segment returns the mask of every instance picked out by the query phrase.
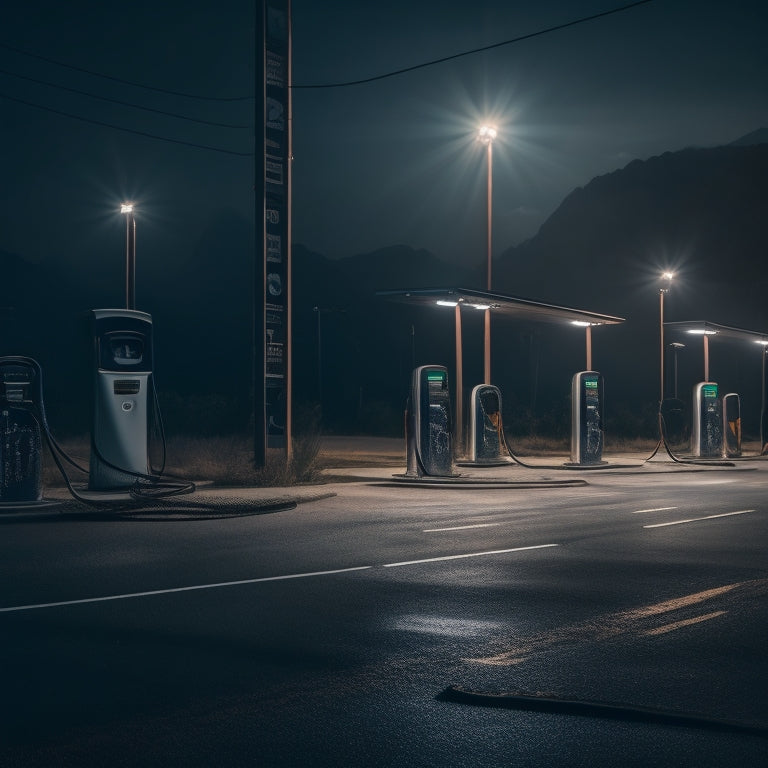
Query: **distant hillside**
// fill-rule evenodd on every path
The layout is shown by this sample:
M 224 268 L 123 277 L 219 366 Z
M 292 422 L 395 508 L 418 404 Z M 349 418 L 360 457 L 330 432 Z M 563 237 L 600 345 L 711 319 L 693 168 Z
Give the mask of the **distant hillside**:
M 749 146 L 759 144 L 768 143 L 768 127 L 762 127 L 738 139 L 730 144 L 730 146 Z
M 498 290 L 626 317 L 624 326 L 594 330 L 594 365 L 606 374 L 612 400 L 658 402 L 659 340 L 659 272 L 673 267 L 678 275 L 665 303 L 665 320 L 703 319 L 758 331 L 768 331 L 768 215 L 768 143 L 685 150 L 631 163 L 621 170 L 596 178 L 567 197 L 534 238 L 504 253 L 495 271 Z M 759 412 L 760 359 L 754 349 L 714 340 L 710 345 L 710 376 L 729 391 L 745 392 L 746 422 L 753 425 Z M 702 342 L 690 336 L 679 340 L 687 345 L 680 356 L 680 387 L 686 398 L 693 382 L 703 379 Z M 567 348 L 582 344 L 563 332 L 553 342 L 549 355 L 562 356 Z M 667 392 L 671 389 L 671 357 L 667 366 Z
M 768 279 L 768 262 L 765 258 L 768 228 L 768 144 L 702 149 L 689 149 L 631 163 L 621 170 L 593 179 L 589 184 L 572 192 L 532 239 L 503 253 L 496 270 L 497 288 L 565 303 L 584 304 L 599 310 L 622 315 L 633 305 L 633 296 L 653 289 L 648 282 L 661 268 L 674 267 L 680 272 L 680 286 L 674 290 L 676 304 L 695 314 L 715 315 L 726 324 L 758 323 L 768 327 L 768 310 L 764 300 Z

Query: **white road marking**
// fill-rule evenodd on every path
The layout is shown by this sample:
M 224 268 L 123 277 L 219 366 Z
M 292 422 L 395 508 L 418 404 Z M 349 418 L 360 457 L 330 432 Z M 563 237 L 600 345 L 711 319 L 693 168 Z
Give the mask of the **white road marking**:
M 531 546 L 499 550 L 471 553 L 430 558 L 386 564 L 382 566 L 387 568 L 404 566 L 451 560 L 501 554 L 555 547 L 560 546 L 557 544 L 544 544 Z
M 652 629 L 644 631 L 642 634 L 646 636 L 655 636 L 667 633 L 675 630 L 707 621 L 723 615 L 727 613 L 726 611 L 718 611 L 685 620 L 679 621 Z
M 631 514 L 639 514 L 653 512 L 666 511 L 673 510 L 679 508 L 676 506 L 669 506 L 667 507 L 650 508 L 646 509 L 636 510 Z
M 155 590 L 52 602 L 4 607 L 0 608 L 0 613 L 8 613 L 113 601 L 212 589 L 261 583 L 346 573 L 370 569 L 375 566 L 368 565 L 341 569 L 301 573 L 266 577 Z M 555 547 L 559 544 L 546 544 L 501 550 L 462 554 L 387 564 L 381 566 L 386 568 L 498 554 Z
M 671 526 L 707 520 L 750 513 L 756 511 L 753 509 L 749 509 L 747 510 L 743 510 L 694 518 L 685 519 L 662 523 L 645 525 L 644 528 L 655 528 Z
M 0 613 L 49 608 L 110 601 L 160 595 L 244 585 L 283 580 L 295 579 L 344 573 L 368 569 L 373 566 L 362 566 L 350 568 L 276 576 L 190 586 L 121 594 L 63 601 L 0 608 Z
M 429 529 L 424 529 L 423 531 L 424 533 L 431 532 L 443 532 L 461 530 L 478 528 L 493 527 L 500 525 L 499 523 L 483 523 L 481 524 L 477 524 L 458 526 L 441 528 Z

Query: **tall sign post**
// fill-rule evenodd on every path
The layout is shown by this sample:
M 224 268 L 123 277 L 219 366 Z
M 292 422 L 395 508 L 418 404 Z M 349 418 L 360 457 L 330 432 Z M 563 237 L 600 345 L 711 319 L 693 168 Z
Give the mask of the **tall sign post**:
M 288 460 L 292 455 L 291 434 L 291 160 L 292 156 L 291 53 L 291 0 L 256 0 L 256 140 L 256 248 L 254 314 L 254 410 L 255 464 L 264 466 L 267 449 L 280 449 Z
M 762 377 L 761 410 L 761 424 L 760 429 L 761 449 L 760 454 L 764 455 L 768 454 L 768 377 L 766 374 L 766 369 L 768 354 L 768 342 L 760 341 L 763 346 L 762 351 Z

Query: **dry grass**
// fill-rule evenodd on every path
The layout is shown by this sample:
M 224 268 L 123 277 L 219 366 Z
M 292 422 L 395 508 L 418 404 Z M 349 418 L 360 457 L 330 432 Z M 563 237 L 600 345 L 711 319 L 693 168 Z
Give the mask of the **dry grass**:
M 535 436 L 529 436 L 511 437 L 507 434 L 507 439 L 511 448 L 515 455 L 526 456 L 536 456 L 559 455 L 570 452 L 570 444 L 569 439 L 565 438 L 561 439 L 555 438 Z
M 633 438 L 611 437 L 609 434 L 606 439 L 604 451 L 608 452 L 629 453 L 649 453 L 653 450 L 657 443 L 657 439 L 641 438 Z
M 254 455 L 253 438 L 245 436 L 226 436 L 204 437 L 179 436 L 168 439 L 165 475 L 195 481 L 207 481 L 219 485 L 277 487 L 317 482 L 322 478 L 318 458 L 320 435 L 304 435 L 293 440 L 293 460 L 287 465 L 280 452 L 269 452 L 264 468 L 255 468 L 253 460 Z M 88 468 L 90 449 L 90 437 L 85 436 L 60 441 L 61 448 L 83 467 Z M 60 473 L 47 449 L 43 458 L 43 485 L 47 487 L 59 487 L 64 484 Z M 65 463 L 65 468 L 73 483 L 79 484 L 87 481 L 87 476 Z M 159 463 L 159 452 L 152 450 L 153 463 Z

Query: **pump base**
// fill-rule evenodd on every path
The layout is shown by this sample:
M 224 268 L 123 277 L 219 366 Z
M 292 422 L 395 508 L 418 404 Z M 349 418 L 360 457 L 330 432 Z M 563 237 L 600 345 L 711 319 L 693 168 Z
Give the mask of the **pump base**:
M 86 490 L 78 489 L 78 495 L 84 500 L 88 502 L 131 502 L 136 500 L 129 489 L 124 490 L 112 488 L 114 489 L 102 490 L 89 488 Z
M 35 511 L 47 511 L 60 507 L 63 501 L 57 500 L 41 500 L 31 501 L 16 501 L 0 502 L 0 517 L 6 513 L 13 513 Z
M 515 463 L 514 460 L 509 457 L 500 457 L 492 459 L 464 460 L 456 460 L 455 465 L 463 467 L 498 467 L 510 465 Z

